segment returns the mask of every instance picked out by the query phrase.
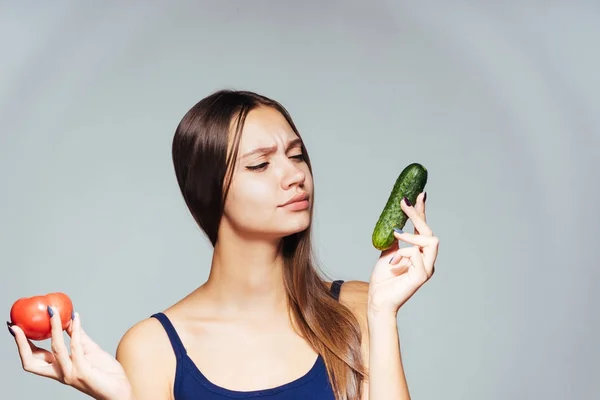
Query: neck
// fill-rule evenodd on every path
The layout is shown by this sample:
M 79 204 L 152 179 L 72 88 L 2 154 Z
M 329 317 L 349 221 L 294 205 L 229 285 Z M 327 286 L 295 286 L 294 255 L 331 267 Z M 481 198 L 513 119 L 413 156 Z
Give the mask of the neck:
M 283 279 L 283 271 L 284 265 L 278 242 L 244 238 L 233 235 L 228 235 L 219 238 L 214 250 L 211 269 L 207 282 L 203 285 L 205 293 L 217 302 L 223 313 L 234 313 L 239 312 L 256 314 L 277 312 L 286 310 L 286 294 Z

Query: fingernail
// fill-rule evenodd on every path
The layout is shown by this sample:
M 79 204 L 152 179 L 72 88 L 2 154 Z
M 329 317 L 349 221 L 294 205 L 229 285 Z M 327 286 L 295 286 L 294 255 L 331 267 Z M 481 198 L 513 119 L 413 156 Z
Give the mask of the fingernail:
M 71 314 L 71 319 L 74 320 L 75 318 L 75 314 L 74 309 Z
M 405 202 L 409 207 L 413 205 L 412 204 L 407 197 L 404 197 L 404 200 Z
M 427 197 L 427 192 L 424 192 L 423 198 L 423 202 L 425 202 Z
M 394 227 L 393 229 L 396 233 L 400 234 L 404 233 L 400 228 Z
M 47 309 L 48 313 L 51 318 L 53 317 L 54 313 L 50 306 L 48 306 Z
M 8 322 L 6 322 L 9 333 L 14 337 L 15 337 L 15 335 L 14 331 L 11 326 L 11 323 L 7 321 Z

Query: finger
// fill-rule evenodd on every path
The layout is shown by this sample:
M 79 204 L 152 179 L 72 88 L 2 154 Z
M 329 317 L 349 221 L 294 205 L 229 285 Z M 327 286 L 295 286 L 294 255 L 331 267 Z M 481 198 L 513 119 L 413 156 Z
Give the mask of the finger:
M 410 264 L 417 266 L 419 264 L 423 264 L 423 259 L 418 247 L 413 246 L 409 247 L 400 248 L 396 253 L 396 258 L 404 258 L 409 260 Z
M 33 353 L 32 348 L 33 344 L 30 345 L 30 343 L 21 328 L 16 325 L 10 325 L 10 329 L 14 334 L 14 338 L 18 349 L 19 355 L 23 364 L 28 363 L 33 359 Z M 25 365 L 22 366 L 25 367 Z
M 60 314 L 56 308 L 49 306 L 48 311 L 51 316 L 50 320 L 51 324 L 51 349 L 60 370 L 64 376 L 69 376 L 72 366 L 71 361 L 65 342 Z
M 395 275 L 400 275 L 406 273 L 411 265 L 410 258 L 402 256 L 397 254 L 390 261 L 390 271 Z
M 21 361 L 22 367 L 25 371 L 46 377 L 57 378 L 55 371 L 51 368 L 47 368 L 49 364 L 53 362 L 54 358 L 52 354 L 46 350 L 37 347 L 27 338 L 21 328 L 13 324 L 12 329 L 15 334 L 15 339 Z
M 79 321 L 78 330 L 79 330 L 78 339 L 80 343 L 82 351 L 84 355 L 96 349 L 100 348 L 98 344 L 91 339 L 86 333 L 80 322 Z M 73 340 L 75 321 L 72 319 L 67 330 L 67 332 L 71 338 L 71 344 Z M 80 315 L 78 313 L 74 313 L 74 318 L 80 318 Z
M 388 263 L 394 267 L 398 268 L 399 267 L 408 267 L 411 263 L 410 259 L 401 255 L 398 251 L 397 249 L 394 254 L 390 259 Z
M 417 213 L 425 220 L 425 213 L 424 206 L 425 192 L 422 192 L 418 194 L 418 195 L 415 202 L 414 207 Z M 413 225 L 413 230 L 414 234 L 419 234 L 419 231 L 417 227 Z
M 421 205 L 420 197 L 421 199 L 421 194 L 419 194 L 416 199 L 414 206 L 415 210 L 422 218 Z M 419 234 L 418 228 L 413 224 L 413 233 L 415 234 Z
M 439 246 L 439 239 L 435 236 L 430 236 L 416 235 L 404 232 L 402 233 L 394 232 L 394 236 L 399 240 L 421 247 L 423 263 L 429 277 L 433 274 L 437 257 Z
M 73 364 L 77 366 L 77 369 L 81 371 L 85 364 L 84 361 L 85 361 L 82 341 L 81 328 L 81 323 L 80 319 L 79 314 L 74 312 L 72 321 L 71 326 L 71 352 L 72 356 Z
M 411 265 L 408 269 L 407 273 L 411 280 L 418 285 L 422 284 L 427 281 L 429 277 L 423 261 L 423 258 L 418 248 L 416 247 L 407 247 L 399 249 L 397 253 L 402 256 L 407 258 L 411 260 Z
M 426 194 L 425 192 L 421 192 L 417 197 L 415 207 L 416 210 L 423 219 L 425 221 L 426 221 L 425 212 L 425 202 Z
M 421 196 L 421 200 L 420 213 L 421 216 L 425 222 L 427 221 L 426 214 L 426 200 L 427 194 L 426 192 L 422 192 Z
M 417 246 L 424 247 L 435 245 L 438 241 L 437 237 L 433 236 L 428 236 L 413 234 L 406 232 L 402 232 L 394 231 L 394 237 L 397 239 Z
M 408 205 L 407 201 L 408 199 L 406 197 L 401 200 L 401 208 L 406 214 L 409 218 L 413 224 L 418 233 L 422 235 L 430 236 L 433 234 L 431 229 L 426 223 L 423 217 L 420 216 L 419 213 L 413 205 Z

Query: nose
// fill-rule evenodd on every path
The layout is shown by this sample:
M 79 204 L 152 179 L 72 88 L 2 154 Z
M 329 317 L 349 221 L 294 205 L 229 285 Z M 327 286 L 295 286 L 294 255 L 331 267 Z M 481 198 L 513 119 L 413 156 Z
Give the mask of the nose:
M 303 186 L 306 178 L 306 174 L 299 166 L 305 164 L 296 164 L 292 159 L 285 163 L 282 180 L 282 186 L 284 189 L 288 189 L 294 185 Z

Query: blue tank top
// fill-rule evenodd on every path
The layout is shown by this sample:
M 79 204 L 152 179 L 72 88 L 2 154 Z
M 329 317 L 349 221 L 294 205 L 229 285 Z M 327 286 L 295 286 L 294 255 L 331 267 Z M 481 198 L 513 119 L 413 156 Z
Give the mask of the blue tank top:
M 158 319 L 166 331 L 176 357 L 176 367 L 174 385 L 174 400 L 221 400 L 244 399 L 287 400 L 309 399 L 314 400 L 336 400 L 330 383 L 323 358 L 319 355 L 312 367 L 306 374 L 290 382 L 274 387 L 251 391 L 237 391 L 224 388 L 213 383 L 206 378 L 188 355 L 174 327 L 165 314 L 159 312 L 150 316 Z M 332 283 L 331 294 L 335 299 L 339 299 L 339 294 L 343 280 L 337 280 Z

